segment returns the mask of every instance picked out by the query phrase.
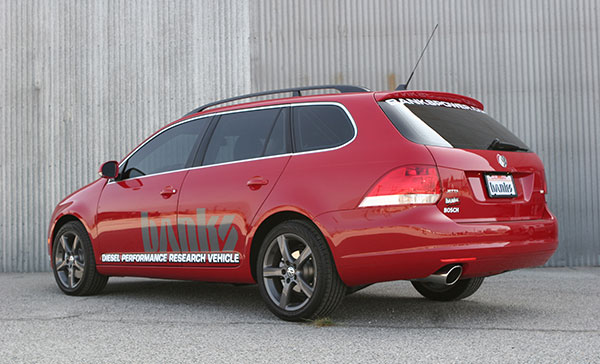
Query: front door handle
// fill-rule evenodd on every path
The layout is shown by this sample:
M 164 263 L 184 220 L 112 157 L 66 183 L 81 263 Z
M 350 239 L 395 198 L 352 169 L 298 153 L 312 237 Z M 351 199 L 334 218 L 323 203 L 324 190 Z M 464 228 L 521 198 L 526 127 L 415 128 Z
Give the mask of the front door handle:
M 163 189 L 160 193 L 163 198 L 165 198 L 165 199 L 170 197 L 178 191 L 173 187 L 171 186 L 167 186 L 163 188 Z
M 269 181 L 266 179 L 262 177 L 257 176 L 252 178 L 247 182 L 247 186 L 252 190 L 256 190 L 263 186 L 264 185 L 268 184 Z

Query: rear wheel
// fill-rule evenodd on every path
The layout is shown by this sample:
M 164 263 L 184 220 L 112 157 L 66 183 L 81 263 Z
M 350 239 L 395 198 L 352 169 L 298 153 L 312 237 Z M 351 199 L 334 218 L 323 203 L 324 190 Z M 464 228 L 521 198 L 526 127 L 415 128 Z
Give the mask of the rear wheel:
M 87 232 L 81 223 L 73 221 L 67 223 L 60 228 L 53 242 L 52 265 L 55 279 L 60 289 L 65 293 L 69 295 L 90 295 L 98 293 L 105 287 L 108 277 L 100 274 L 96 271 L 95 260 L 91 243 Z
M 332 312 L 340 303 L 346 292 L 346 287 L 338 276 L 332 257 L 325 240 L 321 234 L 313 225 L 301 220 L 292 220 L 276 226 L 267 236 L 260 250 L 257 262 L 257 278 L 260 292 L 269 309 L 280 318 L 290 321 L 308 320 L 318 317 L 322 317 Z
M 428 299 L 440 301 L 446 301 L 459 300 L 470 296 L 476 292 L 483 282 L 484 277 L 478 277 L 459 280 L 451 286 L 440 284 L 427 282 L 411 281 L 412 284 L 419 293 Z

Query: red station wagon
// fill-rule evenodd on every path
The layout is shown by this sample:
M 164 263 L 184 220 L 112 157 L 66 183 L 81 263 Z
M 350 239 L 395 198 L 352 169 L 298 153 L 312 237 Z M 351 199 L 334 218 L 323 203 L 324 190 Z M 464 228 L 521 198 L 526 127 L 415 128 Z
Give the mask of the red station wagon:
M 432 91 L 399 91 L 373 92 L 357 86 L 331 85 L 278 90 L 242 96 L 205 105 L 154 133 L 120 162 L 105 162 L 99 172 L 102 177 L 62 200 L 53 212 L 48 235 L 48 246 L 54 275 L 60 289 L 70 295 L 88 295 L 101 292 L 110 276 L 130 276 L 257 284 L 269 310 L 284 320 L 310 319 L 330 314 L 347 294 L 379 281 L 410 280 L 419 293 L 430 299 L 447 301 L 468 297 L 480 287 L 485 277 L 515 269 L 543 265 L 557 248 L 557 221 L 546 206 L 546 183 L 542 162 L 522 141 L 484 112 L 482 103 L 466 96 Z M 293 97 L 217 107 L 238 99 L 291 92 Z M 303 90 L 334 89 L 340 93 L 300 96 Z

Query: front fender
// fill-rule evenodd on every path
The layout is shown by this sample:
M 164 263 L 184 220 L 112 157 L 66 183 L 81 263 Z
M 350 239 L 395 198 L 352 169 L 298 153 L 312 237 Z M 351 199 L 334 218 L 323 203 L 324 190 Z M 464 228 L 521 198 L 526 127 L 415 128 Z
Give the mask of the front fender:
M 56 206 L 52 214 L 48 231 L 47 240 L 49 254 L 51 255 L 53 238 L 57 230 L 62 224 L 57 223 L 67 216 L 72 216 L 78 220 L 83 224 L 87 231 L 93 244 L 97 235 L 96 222 L 96 216 L 98 200 L 107 180 L 102 178 L 95 181 L 69 195 Z

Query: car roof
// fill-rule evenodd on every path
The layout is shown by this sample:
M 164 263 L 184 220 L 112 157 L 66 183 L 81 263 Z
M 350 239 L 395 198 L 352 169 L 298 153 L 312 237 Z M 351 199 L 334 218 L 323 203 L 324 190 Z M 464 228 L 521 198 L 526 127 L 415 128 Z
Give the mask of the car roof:
M 286 105 L 297 103 L 318 102 L 337 102 L 342 103 L 358 99 L 371 99 L 377 101 L 383 101 L 388 99 L 411 98 L 425 99 L 460 103 L 483 110 L 484 106 L 481 102 L 473 98 L 467 96 L 445 92 L 421 90 L 400 90 L 398 91 L 376 91 L 333 93 L 317 94 L 313 95 L 295 96 L 265 100 L 238 103 L 236 104 L 209 108 L 199 112 L 186 115 L 166 126 L 188 119 L 195 118 L 202 116 L 240 110 L 271 106 Z

